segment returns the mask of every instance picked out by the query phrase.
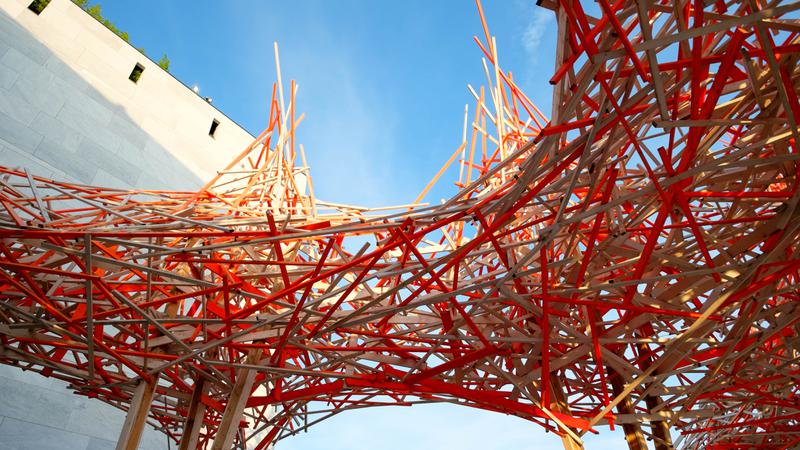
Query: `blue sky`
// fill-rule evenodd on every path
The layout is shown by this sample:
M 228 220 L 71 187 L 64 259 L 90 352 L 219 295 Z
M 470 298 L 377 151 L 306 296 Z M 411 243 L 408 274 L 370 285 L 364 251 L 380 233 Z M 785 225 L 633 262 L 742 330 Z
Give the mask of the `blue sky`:
M 460 143 L 464 104 L 473 102 L 466 86 L 469 82 L 476 88 L 485 82 L 480 51 L 471 37 L 482 32 L 475 4 L 468 1 L 397 2 L 315 1 L 155 1 L 101 0 L 104 15 L 131 36 L 131 42 L 157 60 L 165 52 L 171 60 L 171 72 L 185 84 L 200 86 L 202 96 L 212 97 L 215 105 L 253 134 L 265 129 L 268 101 L 274 80 L 273 41 L 280 43 L 283 80 L 294 79 L 299 83 L 298 108 L 307 114 L 297 133 L 307 152 L 317 194 L 325 200 L 374 206 L 407 203 L 413 200 Z M 501 63 L 544 111 L 549 111 L 550 87 L 547 81 L 554 68 L 553 15 L 525 0 L 487 1 L 484 7 L 491 30 L 497 37 Z M 434 202 L 453 193 L 452 177 L 444 179 L 428 198 Z
M 213 98 L 214 105 L 255 135 L 266 126 L 267 106 L 275 76 L 272 42 L 279 41 L 284 81 L 293 78 L 299 83 L 298 108 L 307 115 L 298 132 L 299 141 L 305 144 L 317 195 L 325 200 L 373 206 L 410 203 L 460 143 L 464 103 L 474 106 L 466 85 L 484 85 L 481 53 L 471 37 L 483 31 L 473 2 L 445 0 L 429 1 L 225 1 L 197 0 L 190 2 L 141 0 L 101 0 L 104 15 L 130 35 L 133 45 L 144 48 L 155 61 L 165 52 L 170 57 L 172 74 L 188 85 L 199 85 L 202 95 Z M 363 450 L 427 449 L 492 450 L 498 449 L 541 450 L 562 448 L 558 437 L 520 419 L 451 405 L 427 405 L 363 410 L 340 415 L 276 446 L 280 450 Z M 551 90 L 547 81 L 553 72 L 555 23 L 552 14 L 536 7 L 534 0 L 489 0 L 483 5 L 491 31 L 496 37 L 502 67 L 513 72 L 516 81 L 545 113 L 550 111 Z M 618 433 L 588 439 L 587 449 L 623 448 L 624 440 Z M 453 193 L 452 177 L 445 176 L 426 199 L 434 202 Z

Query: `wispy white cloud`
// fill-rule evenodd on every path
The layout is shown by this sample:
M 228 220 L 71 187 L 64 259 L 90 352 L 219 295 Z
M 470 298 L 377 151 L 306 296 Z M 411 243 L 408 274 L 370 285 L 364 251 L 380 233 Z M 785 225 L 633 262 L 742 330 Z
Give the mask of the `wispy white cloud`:
M 309 113 L 307 125 L 307 150 L 318 195 L 327 201 L 365 203 L 376 205 L 390 201 L 386 192 L 389 186 L 394 134 L 391 115 L 360 81 L 360 77 L 347 68 L 340 66 L 335 77 L 335 92 L 331 92 L 328 99 L 314 99 L 314 103 L 326 103 L 319 106 L 318 114 Z
M 553 11 L 537 6 L 533 1 L 517 2 L 516 11 L 519 15 L 516 37 L 519 59 L 518 64 L 522 67 L 517 82 L 535 104 L 543 111 L 548 111 L 552 102 L 551 94 L 552 88 L 548 81 L 554 70 L 557 27 L 556 18 Z
M 320 24 L 309 38 L 319 43 L 319 46 L 299 48 L 285 57 L 287 64 L 282 63 L 285 79 L 297 74 L 299 85 L 297 111 L 305 111 L 306 117 L 299 129 L 299 137 L 305 147 L 317 197 L 332 202 L 379 206 L 396 202 L 392 195 L 391 166 L 396 154 L 395 113 L 380 94 L 380 90 L 364 71 L 367 61 L 360 61 L 357 50 Z
M 538 54 L 543 35 L 550 24 L 554 19 L 552 12 L 543 8 L 536 7 L 530 14 L 530 19 L 523 32 L 521 38 L 522 45 L 526 52 L 532 57 L 536 57 Z

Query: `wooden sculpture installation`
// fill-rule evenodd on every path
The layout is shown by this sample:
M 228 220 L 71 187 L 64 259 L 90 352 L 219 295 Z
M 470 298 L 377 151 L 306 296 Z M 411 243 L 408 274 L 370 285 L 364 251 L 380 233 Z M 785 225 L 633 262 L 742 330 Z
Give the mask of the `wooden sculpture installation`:
M 157 425 L 184 448 L 262 448 L 337 413 L 372 406 L 446 402 L 518 416 L 559 434 L 568 449 L 581 448 L 584 434 L 622 426 L 631 449 L 645 449 L 647 439 L 658 449 L 792 448 L 800 443 L 800 291 L 799 129 L 800 4 L 770 0 L 598 1 L 600 14 L 593 18 L 578 0 L 541 1 L 557 17 L 558 29 L 552 117 L 546 118 L 498 65 L 497 46 L 488 31 L 476 41 L 486 60 L 487 86 L 473 93 L 477 104 L 467 119 L 463 141 L 435 180 L 453 163 L 459 164 L 459 193 L 441 204 L 369 209 L 323 202 L 315 196 L 302 147 L 295 143 L 295 85 L 275 84 L 268 127 L 243 153 L 198 192 L 127 190 L 71 184 L 34 176 L 19 168 L 0 168 L 0 361 L 64 380 L 77 392 L 129 411 L 118 448 L 134 448 L 145 420 Z

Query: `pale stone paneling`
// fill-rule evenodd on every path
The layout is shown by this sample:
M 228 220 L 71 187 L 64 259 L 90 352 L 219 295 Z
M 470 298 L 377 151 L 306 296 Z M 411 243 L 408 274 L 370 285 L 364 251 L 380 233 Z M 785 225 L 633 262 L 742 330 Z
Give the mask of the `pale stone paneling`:
M 131 46 L 120 39 L 68 0 L 55 0 L 38 16 L 26 9 L 30 0 L 0 0 L 0 104 L 0 113 L 15 119 L 0 127 L 0 139 L 19 150 L 50 164 L 57 160 L 46 140 L 61 142 L 50 130 L 62 137 L 64 126 L 77 132 L 89 157 L 95 157 L 97 146 L 107 154 L 119 157 L 130 172 L 124 175 L 117 166 L 105 167 L 110 158 L 81 158 L 89 167 L 64 166 L 63 173 L 72 180 L 90 183 L 85 177 L 92 173 L 101 181 L 123 181 L 123 187 L 164 188 L 178 180 L 176 188 L 187 189 L 196 188 L 252 141 L 252 136 Z M 137 62 L 146 67 L 138 83 L 131 82 L 128 77 Z M 8 129 L 20 128 L 20 124 L 44 137 L 34 144 L 37 135 Z M 214 119 L 221 122 L 214 139 L 207 134 Z M 62 147 L 82 153 L 73 139 Z M 162 156 L 156 165 L 146 163 L 157 153 Z M 157 186 L 145 185 L 153 181 Z
M 132 47 L 120 39 L 68 0 L 55 0 L 38 16 L 27 9 L 30 0 L 0 0 L 0 165 L 24 168 L 33 174 L 75 182 L 116 187 L 164 189 L 196 189 L 252 141 L 252 136 Z M 73 394 L 62 381 L 0 365 L 0 449 L 113 449 L 124 418 L 123 412 L 109 405 Z M 142 439 L 141 449 L 167 449 L 165 435 L 149 428 Z M 137 62 L 146 67 L 138 84 L 127 78 Z M 207 135 L 213 119 L 221 122 L 214 139 Z

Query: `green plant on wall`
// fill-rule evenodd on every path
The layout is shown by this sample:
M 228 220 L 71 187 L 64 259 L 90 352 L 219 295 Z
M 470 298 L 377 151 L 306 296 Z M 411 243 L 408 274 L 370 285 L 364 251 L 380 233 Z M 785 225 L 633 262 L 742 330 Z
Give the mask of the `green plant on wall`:
M 170 71 L 169 70 L 170 61 L 166 54 L 164 54 L 161 59 L 158 60 L 157 63 L 160 67 L 166 71 Z
M 111 22 L 102 15 L 102 10 L 100 4 L 89 5 L 89 0 L 71 0 L 77 5 L 102 24 L 126 42 L 130 42 L 128 33 L 120 30 Z M 170 62 L 166 54 L 156 63 L 165 71 L 169 71 L 169 66 Z M 44 3 L 44 7 L 51 0 L 36 0 L 36 2 Z M 136 47 L 141 53 L 146 54 L 143 48 L 139 47 Z

